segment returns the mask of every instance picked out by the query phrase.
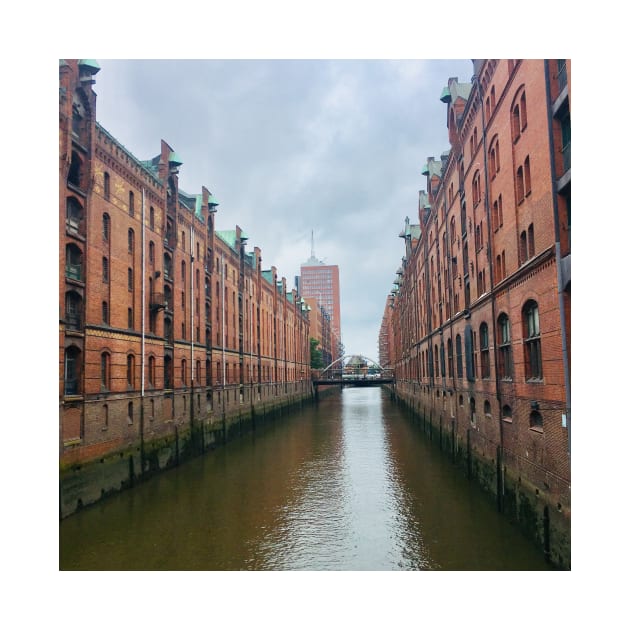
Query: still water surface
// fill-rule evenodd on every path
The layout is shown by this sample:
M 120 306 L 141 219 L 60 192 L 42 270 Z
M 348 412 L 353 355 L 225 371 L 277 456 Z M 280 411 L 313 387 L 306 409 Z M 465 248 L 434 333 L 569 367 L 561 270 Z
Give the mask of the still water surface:
M 390 402 L 387 392 L 378 388 L 349 388 L 295 414 L 273 421 L 220 448 L 69 517 L 60 523 L 60 569 L 74 570 L 549 570 L 540 552 L 497 512 L 493 502 L 448 461 L 401 409 Z

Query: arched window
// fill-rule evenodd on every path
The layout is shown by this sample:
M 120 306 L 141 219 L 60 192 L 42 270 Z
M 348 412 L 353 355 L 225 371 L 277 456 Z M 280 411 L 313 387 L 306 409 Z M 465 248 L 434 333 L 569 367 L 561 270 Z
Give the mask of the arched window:
M 102 260 L 102 279 L 103 283 L 109 283 L 110 274 L 109 269 L 109 260 L 107 257 L 103 257 Z
M 72 151 L 70 168 L 69 169 L 67 182 L 71 185 L 77 188 L 81 189 L 82 185 L 83 171 L 83 163 L 79 155 L 76 151 Z
M 490 145 L 489 154 L 490 174 L 493 179 L 500 170 L 500 165 L 499 144 L 498 137 L 494 137 Z
M 518 140 L 525 129 L 527 125 L 527 112 L 526 97 L 524 89 L 521 87 L 513 102 L 511 112 L 511 117 L 512 137 L 514 144 Z
M 172 359 L 170 355 L 165 355 L 164 360 L 164 389 L 172 389 L 173 385 L 173 370 Z
M 534 231 L 534 227 L 531 223 L 528 228 L 527 235 L 527 242 L 528 254 L 529 258 L 533 258 L 535 254 Z
M 149 356 L 148 361 L 148 372 L 147 377 L 149 385 L 153 387 L 156 383 L 155 376 L 155 356 Z
M 522 133 L 527 125 L 527 113 L 526 96 L 524 91 L 523 91 L 520 98 L 520 123 L 521 125 L 520 129 Z
M 78 233 L 83 219 L 83 209 L 80 203 L 73 197 L 68 197 L 66 204 L 66 225 L 73 233 Z
M 498 366 L 499 378 L 504 379 L 512 379 L 512 363 L 511 340 L 510 326 L 508 316 L 503 312 L 498 319 L 499 346 L 498 359 Z
M 102 228 L 103 240 L 108 241 L 109 241 L 110 233 L 111 229 L 110 222 L 110 216 L 106 213 L 104 213 L 102 219 L 103 219 L 103 223 Z
M 128 232 L 128 253 L 133 255 L 134 251 L 135 241 L 135 237 L 133 229 L 129 229 Z
M 452 339 L 449 338 L 447 342 L 448 367 L 448 377 L 451 378 L 453 377 L 453 348 Z
M 66 248 L 66 277 L 72 279 L 81 281 L 83 280 L 82 267 L 83 256 L 80 248 L 73 244 L 69 244 Z
M 129 214 L 130 216 L 134 216 L 135 209 L 134 206 L 134 194 L 131 190 L 129 193 Z
M 479 171 L 476 171 L 473 177 L 472 186 L 473 206 L 476 207 L 480 203 L 481 199 L 481 180 Z
M 151 230 L 155 230 L 155 214 L 154 207 L 152 206 L 150 207 L 149 218 L 149 226 Z
M 80 393 L 80 358 L 81 354 L 79 349 L 75 346 L 71 346 L 65 350 L 64 357 L 64 395 L 76 395 Z
M 135 388 L 135 356 L 132 354 L 127 354 L 127 371 L 126 375 L 127 383 L 127 387 L 131 389 Z
M 490 363 L 489 340 L 488 327 L 485 322 L 481 324 L 479 333 L 480 337 L 481 370 L 481 378 L 490 378 Z
M 527 235 L 525 231 L 522 231 L 520 235 L 519 242 L 519 254 L 520 264 L 522 264 L 528 260 L 527 239 Z
M 492 226 L 494 231 L 498 230 L 503 225 L 502 202 L 502 195 L 500 194 L 493 204 L 492 213 Z
M 104 183 L 103 181 L 104 187 L 104 196 L 105 200 L 110 200 L 111 188 L 110 176 L 108 172 L 104 172 Z
M 439 352 L 437 344 L 434 347 L 434 374 L 436 378 L 439 377 Z
M 523 309 L 523 331 L 525 358 L 525 376 L 527 380 L 534 379 L 542 379 L 542 366 L 541 343 L 538 304 L 534 301 L 530 299 L 525 305 Z
M 166 280 L 172 280 L 172 260 L 169 254 L 165 253 L 163 257 L 164 271 L 164 275 Z
M 107 390 L 111 389 L 111 355 L 107 352 L 102 352 L 100 358 L 101 384 L 101 388 Z
M 131 424 L 133 423 L 134 414 L 133 407 L 133 402 L 130 401 L 127 406 L 127 415 L 128 413 L 127 420 L 130 425 Z
M 462 345 L 461 336 L 459 333 L 456 337 L 456 353 L 457 375 L 458 378 L 463 378 L 463 366 Z
M 512 419 L 512 410 L 510 406 L 506 404 L 507 405 L 503 405 L 501 413 L 502 417 L 502 419 L 511 421 Z
M 525 196 L 525 183 L 524 179 L 523 166 L 518 166 L 516 173 L 516 196 L 517 204 L 519 204 L 524 200 Z
M 531 193 L 531 181 L 530 164 L 530 160 L 528 155 L 525 159 L 523 167 L 523 185 L 524 195 L 527 196 Z
M 149 241 L 149 262 L 151 266 L 154 266 L 155 262 L 155 246 L 153 241 Z
M 102 305 L 102 320 L 104 324 L 109 324 L 109 311 L 108 302 L 103 300 Z
M 183 385 L 186 386 L 187 384 L 187 366 L 186 359 L 182 359 L 181 364 L 181 380 Z
M 489 401 L 485 399 L 484 404 L 484 414 L 487 416 L 491 416 L 491 405 Z

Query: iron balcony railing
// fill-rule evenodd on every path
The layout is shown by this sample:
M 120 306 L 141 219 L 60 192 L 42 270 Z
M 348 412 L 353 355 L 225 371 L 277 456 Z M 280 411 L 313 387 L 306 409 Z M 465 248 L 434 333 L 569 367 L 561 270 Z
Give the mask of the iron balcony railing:
M 67 330 L 79 330 L 82 328 L 81 317 L 79 314 L 70 314 L 66 316 L 65 321 Z
M 66 266 L 66 277 L 76 280 L 82 280 L 82 264 L 76 264 L 68 263 Z

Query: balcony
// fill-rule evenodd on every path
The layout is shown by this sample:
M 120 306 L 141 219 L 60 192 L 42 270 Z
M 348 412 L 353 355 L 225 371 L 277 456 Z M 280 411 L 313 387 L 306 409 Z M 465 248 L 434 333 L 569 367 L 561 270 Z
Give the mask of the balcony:
M 67 314 L 65 318 L 65 326 L 67 331 L 72 331 L 70 330 L 78 331 L 82 330 L 83 327 L 80 314 Z
M 78 281 L 82 281 L 82 264 L 77 264 L 67 263 L 66 266 L 66 274 L 65 272 L 66 277 Z
M 163 309 L 167 309 L 168 305 L 168 302 L 163 293 L 153 294 L 150 298 L 149 307 L 152 312 L 156 312 Z

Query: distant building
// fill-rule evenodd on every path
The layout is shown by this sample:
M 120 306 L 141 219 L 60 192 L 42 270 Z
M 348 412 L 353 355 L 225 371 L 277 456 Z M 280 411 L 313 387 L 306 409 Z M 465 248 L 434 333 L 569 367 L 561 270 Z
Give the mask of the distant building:
M 333 339 L 331 348 L 333 360 L 341 356 L 342 351 L 341 340 L 340 297 L 339 270 L 338 265 L 328 265 L 316 258 L 312 248 L 310 257 L 300 268 L 301 274 L 297 282 L 300 294 L 305 298 L 315 298 L 319 304 L 330 315 L 330 322 Z

